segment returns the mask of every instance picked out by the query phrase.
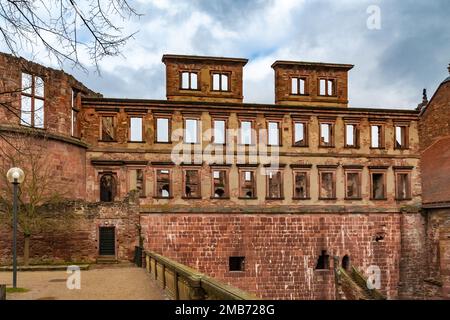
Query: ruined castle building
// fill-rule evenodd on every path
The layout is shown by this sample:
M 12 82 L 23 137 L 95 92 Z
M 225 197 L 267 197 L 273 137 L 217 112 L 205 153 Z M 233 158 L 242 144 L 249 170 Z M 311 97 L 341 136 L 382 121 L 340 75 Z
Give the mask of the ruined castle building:
M 275 75 L 275 104 L 259 104 L 243 102 L 243 69 L 248 60 L 235 58 L 165 55 L 167 100 L 155 100 L 106 98 L 87 89 L 67 74 L 2 54 L 0 58 L 0 87 L 20 89 L 9 96 L 15 109 L 0 108 L 0 127 L 3 132 L 21 132 L 32 127 L 52 142 L 48 151 L 57 177 L 74 190 L 70 197 L 87 204 L 81 212 L 87 215 L 95 207 L 95 218 L 90 218 L 72 236 L 83 243 L 82 250 L 73 249 L 62 259 L 131 259 L 135 245 L 139 243 L 136 226 L 138 220 L 144 247 L 264 298 L 285 299 L 336 299 L 333 259 L 347 268 L 352 266 L 364 273 L 371 266 L 379 267 L 381 290 L 388 298 L 442 296 L 449 283 L 444 258 L 436 254 L 437 242 L 431 248 L 426 245 L 430 232 L 424 223 L 434 213 L 422 210 L 422 202 L 430 204 L 449 199 L 443 186 L 446 178 L 435 171 L 435 154 L 441 156 L 445 165 L 445 153 L 438 152 L 450 143 L 440 139 L 449 133 L 433 127 L 440 121 L 448 121 L 449 82 L 444 82 L 423 111 L 348 107 L 348 73 L 354 66 L 346 64 L 277 61 L 272 65 Z M 34 255 L 36 259 L 47 254 L 44 244 L 35 247 Z M 435 215 L 443 225 L 449 219 L 443 211 Z M 130 208 L 132 190 L 140 205 Z M 426 177 L 440 177 L 442 184 L 436 186 Z M 25 123 L 14 115 L 14 110 L 27 119 Z M 9 252 L 0 252 L 4 262 Z M 34 88 L 43 83 L 45 90 Z

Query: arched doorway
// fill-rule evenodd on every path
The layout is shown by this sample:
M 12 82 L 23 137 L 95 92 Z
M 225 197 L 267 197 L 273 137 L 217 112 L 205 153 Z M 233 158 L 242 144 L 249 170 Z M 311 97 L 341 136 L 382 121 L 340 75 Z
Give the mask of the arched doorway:
M 104 174 L 101 176 L 100 183 L 100 201 L 105 202 L 113 202 L 116 194 L 116 180 L 113 174 Z

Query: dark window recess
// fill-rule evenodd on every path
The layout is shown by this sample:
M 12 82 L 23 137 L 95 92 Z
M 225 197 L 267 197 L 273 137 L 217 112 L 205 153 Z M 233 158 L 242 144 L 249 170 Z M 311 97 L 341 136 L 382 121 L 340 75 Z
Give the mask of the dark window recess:
M 385 198 L 385 194 L 384 187 L 385 189 L 384 182 L 384 174 L 380 173 L 374 173 L 372 176 L 372 180 L 373 186 L 372 195 L 373 199 L 383 199 Z
M 360 198 L 360 191 L 359 193 L 360 187 L 359 174 L 357 173 L 348 173 L 347 176 L 347 191 L 346 197 L 349 198 Z
M 199 171 L 195 170 L 186 170 L 185 175 L 185 197 L 190 198 L 195 198 L 200 197 L 200 186 L 199 175 Z
M 137 169 L 136 172 L 136 189 L 138 190 L 140 198 L 141 197 L 145 197 L 144 181 L 144 177 L 143 170 L 141 169 Z
M 342 260 L 342 268 L 345 270 L 349 270 L 350 266 L 350 259 L 348 255 L 345 255 Z
M 168 170 L 157 170 L 157 196 L 163 198 L 167 198 L 171 196 L 170 183 L 170 171 Z
M 115 134 L 114 117 L 110 116 L 106 116 L 102 117 L 102 131 L 101 140 L 104 141 L 114 141 L 115 139 Z
M 268 177 L 268 198 L 272 198 L 276 199 L 282 197 L 282 180 L 281 171 L 277 171 L 275 172 L 269 172 Z
M 295 190 L 294 197 L 297 198 L 306 198 L 308 197 L 307 184 L 307 174 L 302 172 L 303 173 L 296 173 L 295 176 Z
M 334 190 L 333 173 L 327 172 L 322 172 L 321 175 L 321 190 L 320 197 L 326 199 L 331 199 L 335 197 L 334 192 Z
M 329 255 L 328 255 L 326 250 L 323 250 L 321 255 L 319 256 L 317 264 L 315 269 L 318 270 L 325 270 L 329 269 Z
M 256 197 L 255 186 L 255 172 L 251 171 L 245 171 L 241 172 L 241 192 L 240 197 L 247 198 L 252 198 Z
M 99 230 L 99 255 L 104 256 L 111 256 L 115 255 L 115 228 L 113 227 L 100 227 Z
M 227 182 L 227 172 L 224 170 L 214 170 L 213 173 L 214 198 L 224 198 L 228 197 L 228 194 L 227 189 L 228 191 Z
M 113 202 L 116 194 L 116 181 L 113 175 L 111 174 L 105 174 L 101 177 L 100 182 L 100 201 L 105 202 Z
M 245 269 L 245 257 L 229 257 L 229 271 L 244 271 Z

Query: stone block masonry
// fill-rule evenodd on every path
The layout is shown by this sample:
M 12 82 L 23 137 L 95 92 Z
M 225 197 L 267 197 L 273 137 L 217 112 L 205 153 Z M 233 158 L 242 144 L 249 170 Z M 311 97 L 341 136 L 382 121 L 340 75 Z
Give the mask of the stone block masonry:
M 262 298 L 283 299 L 335 299 L 334 277 L 332 266 L 333 256 L 340 256 L 340 262 L 346 254 L 350 259 L 350 263 L 364 273 L 369 266 L 376 265 L 381 268 L 381 291 L 391 298 L 398 296 L 397 286 L 399 281 L 401 237 L 401 213 L 371 214 L 204 214 L 166 214 L 141 214 L 142 229 L 146 230 L 145 239 L 145 247 L 193 268 L 210 276 L 252 293 Z M 245 257 L 245 265 L 243 271 L 229 271 L 229 257 Z M 327 265 L 318 270 L 319 258 L 324 251 L 328 257 Z

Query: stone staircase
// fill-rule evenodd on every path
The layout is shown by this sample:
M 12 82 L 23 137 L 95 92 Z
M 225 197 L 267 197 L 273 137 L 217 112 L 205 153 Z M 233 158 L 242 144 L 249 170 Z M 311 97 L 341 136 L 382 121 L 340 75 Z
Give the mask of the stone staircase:
M 357 269 L 352 266 L 350 270 L 346 270 L 341 267 L 335 268 L 336 282 L 336 299 L 341 300 L 385 300 L 387 299 L 379 290 L 375 289 L 369 289 L 367 286 L 367 278 L 362 275 Z

